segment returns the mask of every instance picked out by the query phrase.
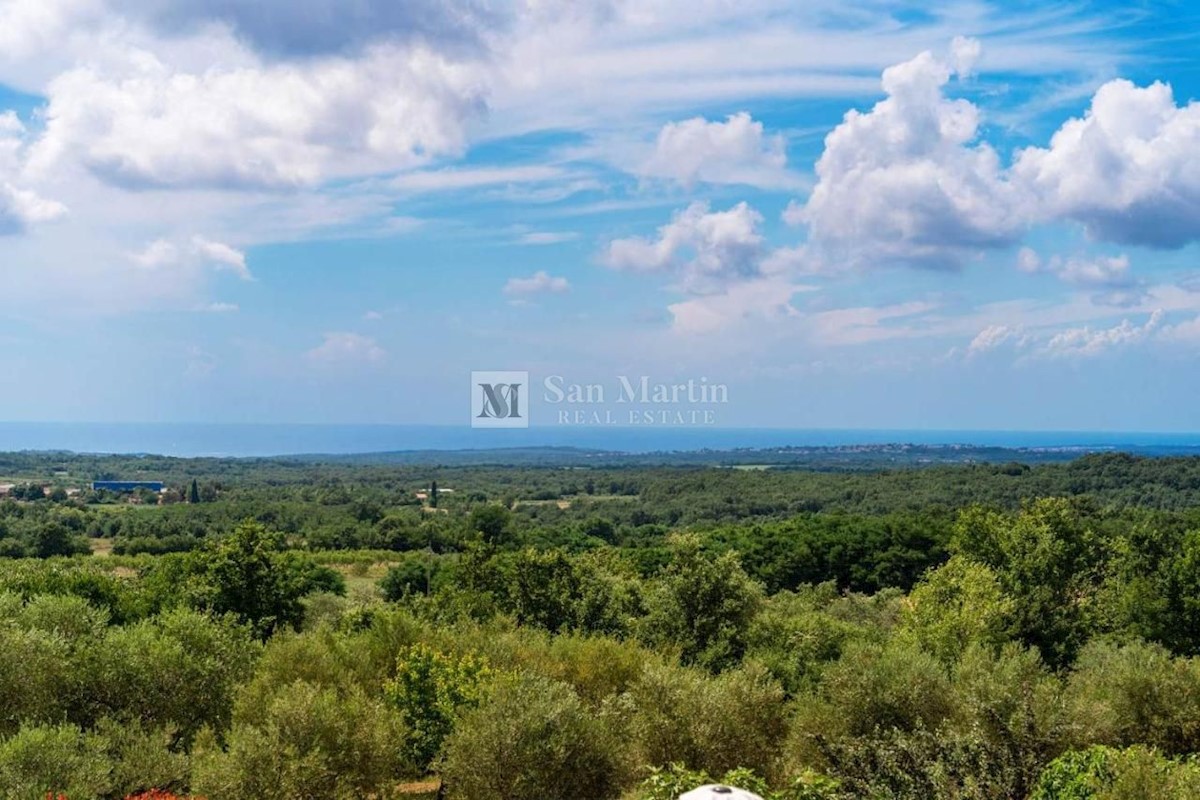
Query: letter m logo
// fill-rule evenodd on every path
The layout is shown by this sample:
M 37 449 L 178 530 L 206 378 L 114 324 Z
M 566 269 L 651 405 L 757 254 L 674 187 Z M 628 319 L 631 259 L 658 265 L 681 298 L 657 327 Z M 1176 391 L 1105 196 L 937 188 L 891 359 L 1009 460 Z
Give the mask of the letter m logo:
M 528 373 L 517 371 L 472 372 L 472 416 L 471 423 L 473 427 L 504 428 L 525 428 L 529 426 L 528 411 Z

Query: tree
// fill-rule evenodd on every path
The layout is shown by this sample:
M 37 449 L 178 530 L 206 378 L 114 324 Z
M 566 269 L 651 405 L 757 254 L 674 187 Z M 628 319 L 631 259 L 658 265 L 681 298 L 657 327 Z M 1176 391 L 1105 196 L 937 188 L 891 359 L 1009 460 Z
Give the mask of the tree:
M 1088 613 L 1095 605 L 1105 547 L 1075 502 L 1062 498 L 1037 499 L 1014 517 L 971 507 L 959 516 L 952 545 L 953 550 L 992 569 L 1006 594 L 1013 599 L 1014 630 L 1027 644 L 1037 647 L 1046 661 L 1054 667 L 1068 664 L 1091 633 Z
M 331 591 L 344 594 L 344 582 L 336 572 L 316 564 L 305 556 L 287 551 L 283 536 L 253 521 L 247 521 L 238 526 L 233 533 L 197 554 L 194 569 L 194 592 L 201 605 L 217 613 L 230 613 L 251 626 L 261 638 L 267 638 L 280 626 L 298 627 L 303 618 L 302 597 L 315 591 Z
M 1007 640 L 1007 626 L 1014 610 L 1013 600 L 1005 595 L 994 573 L 987 567 L 960 556 L 954 556 L 943 566 L 930 572 L 911 592 L 903 607 L 904 630 L 915 637 L 922 649 L 934 655 L 948 665 L 954 665 L 971 644 L 980 643 L 996 649 Z
M 438 508 L 438 486 L 436 480 L 431 483 L 429 495 L 430 506 L 435 509 Z
M 441 750 L 444 740 L 452 731 L 459 714 L 478 705 L 483 684 L 490 678 L 489 670 L 472 655 L 456 657 L 448 656 L 420 644 L 406 649 L 399 655 L 395 678 L 385 686 L 385 696 L 398 709 L 407 728 L 405 754 L 410 761 L 424 770 L 431 765 Z
M 485 542 L 492 545 L 499 545 L 508 543 L 511 538 L 511 512 L 503 505 L 493 503 L 475 508 L 471 513 L 469 523 L 471 530 L 481 534 Z
M 196 504 L 200 503 L 200 497 L 197 479 L 192 479 L 188 501 L 190 504 Z
M 737 555 L 730 550 L 716 557 L 703 552 L 698 537 L 688 534 L 673 536 L 670 541 L 671 561 L 647 599 L 648 613 L 643 622 L 643 635 L 653 643 L 681 645 L 683 661 L 718 671 L 737 662 L 745 650 L 747 630 L 764 601 L 762 588 L 748 576 L 741 566 Z
M 32 534 L 31 541 L 35 556 L 42 558 L 60 555 L 70 555 L 89 552 L 90 548 L 70 531 L 66 526 L 59 522 L 54 521 L 45 523 L 36 528 Z

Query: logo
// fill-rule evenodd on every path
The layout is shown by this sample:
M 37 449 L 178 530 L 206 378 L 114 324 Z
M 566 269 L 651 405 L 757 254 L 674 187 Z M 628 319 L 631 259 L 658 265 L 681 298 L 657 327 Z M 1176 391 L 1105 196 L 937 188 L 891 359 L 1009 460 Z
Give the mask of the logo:
M 472 373 L 472 396 L 471 418 L 472 428 L 527 428 L 529 424 L 528 406 L 529 386 L 528 371 L 483 371 Z

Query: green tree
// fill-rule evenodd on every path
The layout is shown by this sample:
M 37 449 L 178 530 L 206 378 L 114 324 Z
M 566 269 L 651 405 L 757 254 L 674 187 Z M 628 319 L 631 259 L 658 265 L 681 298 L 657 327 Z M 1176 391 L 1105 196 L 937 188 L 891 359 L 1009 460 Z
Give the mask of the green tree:
M 1072 501 L 1061 498 L 1045 498 L 1030 503 L 1016 517 L 976 508 L 965 510 L 958 520 L 952 547 L 958 552 L 993 569 L 1005 592 L 1013 601 L 1014 632 L 1028 644 L 1038 648 L 1044 659 L 1055 668 L 1069 663 L 1092 632 L 1095 620 L 1088 615 L 1097 605 L 1104 551 L 1103 541 Z
M 197 504 L 201 502 L 197 479 L 193 479 L 191 483 L 188 502 L 192 504 Z
M 458 657 L 445 655 L 425 645 L 414 645 L 401 653 L 397 661 L 396 677 L 385 686 L 385 694 L 407 725 L 405 755 L 413 763 L 424 769 L 430 766 L 441 750 L 444 740 L 451 732 L 459 714 L 478 705 L 482 687 L 489 676 L 489 671 L 481 661 L 469 655 Z
M 216 613 L 232 613 L 264 639 L 281 626 L 298 627 L 303 619 L 304 609 L 301 598 L 315 591 L 330 591 L 344 595 L 344 582 L 338 574 L 328 568 L 317 565 L 305 556 L 287 551 L 284 537 L 255 522 L 247 521 L 238 526 L 233 533 L 196 554 L 193 570 L 193 591 L 200 605 Z
M 471 530 L 480 533 L 486 543 L 497 546 L 510 543 L 511 533 L 512 515 L 509 509 L 501 504 L 491 503 L 474 509 L 470 515 L 468 523 Z
M 737 555 L 730 551 L 715 556 L 703 551 L 698 537 L 689 534 L 673 536 L 670 541 L 671 561 L 647 596 L 647 614 L 642 623 L 642 636 L 654 644 L 675 644 L 681 647 L 683 662 L 698 664 L 717 671 L 738 662 L 745 649 L 748 629 L 763 603 L 763 590 L 742 568 Z
M 1007 629 L 1013 619 L 1014 603 L 1004 593 L 994 573 L 987 567 L 960 556 L 954 556 L 943 566 L 930 572 L 912 591 L 903 604 L 903 630 L 914 636 L 923 649 L 932 653 L 948 665 L 955 664 L 970 645 L 980 643 L 996 649 L 1007 640 Z

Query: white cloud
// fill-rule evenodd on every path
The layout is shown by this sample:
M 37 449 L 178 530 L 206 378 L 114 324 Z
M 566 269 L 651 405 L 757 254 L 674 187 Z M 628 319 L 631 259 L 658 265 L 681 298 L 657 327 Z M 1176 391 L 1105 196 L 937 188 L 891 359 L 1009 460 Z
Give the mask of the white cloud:
M 256 0 L 252 4 L 239 0 L 123 0 L 121 9 L 166 31 L 185 30 L 192 27 L 217 23 L 228 26 L 239 36 L 263 51 L 279 55 L 300 57 L 341 53 L 373 42 L 403 40 L 432 41 L 448 49 L 473 49 L 481 46 L 482 30 L 505 23 L 498 12 L 478 0 L 406 0 L 402 2 L 360 2 L 350 7 L 339 0 Z
M 682 333 L 708 333 L 750 318 L 782 318 L 797 314 L 790 302 L 795 293 L 815 290 L 812 286 L 792 283 L 794 276 L 812 269 L 804 247 L 767 249 L 760 228 L 764 218 L 744 201 L 725 211 L 710 211 L 706 203 L 696 202 L 679 212 L 651 238 L 637 237 L 612 240 L 601 255 L 601 262 L 612 269 L 669 275 L 674 281 L 672 288 L 690 297 L 668 306 L 675 331 Z
M 378 321 L 383 319 L 384 317 L 383 313 L 373 310 L 369 310 L 363 314 L 363 319 L 367 321 Z
M 782 135 L 764 135 L 762 123 L 753 120 L 747 112 L 741 112 L 729 116 L 724 122 L 707 120 L 701 117 L 668 123 L 660 130 L 652 153 L 629 171 L 639 176 L 674 180 L 688 187 L 700 182 L 719 184 L 742 184 L 763 188 L 794 188 L 803 182 L 788 172 L 785 142 Z
M 1054 268 L 1054 272 L 1065 282 L 1072 285 L 1087 288 L 1122 288 L 1130 286 L 1132 281 L 1129 258 L 1123 254 L 1115 257 L 1069 258 Z
M 139 266 L 149 270 L 156 270 L 168 267 L 209 267 L 218 271 L 230 271 L 245 281 L 252 279 L 244 253 L 226 244 L 196 235 L 184 247 L 168 239 L 159 239 L 149 243 L 141 250 L 130 255 L 130 260 Z
M 1041 213 L 1082 222 L 1093 237 L 1101 240 L 1158 247 L 1178 247 L 1200 238 L 1200 165 L 1194 155 L 1200 150 L 1200 104 L 1193 101 L 1182 107 L 1176 106 L 1170 86 L 1158 82 L 1142 89 L 1126 80 L 1114 80 L 1099 87 L 1085 116 L 1069 120 L 1052 137 L 1049 148 L 1032 147 L 1020 152 L 1013 172 L 1036 192 L 1043 206 Z
M 814 337 L 823 344 L 836 345 L 856 345 L 899 338 L 908 338 L 918 333 L 910 323 L 937 308 L 937 304 L 929 301 L 911 301 L 880 306 L 866 306 L 835 309 L 819 312 L 813 315 L 811 322 Z M 901 321 L 899 325 L 892 324 Z
M 60 203 L 43 198 L 33 191 L 19 185 L 24 165 L 26 128 L 13 111 L 0 113 L 0 236 L 22 233 L 31 225 L 51 221 L 64 215 L 67 209 Z
M 329 332 L 324 334 L 324 339 L 321 344 L 307 352 L 306 356 L 310 361 L 326 365 L 341 365 L 368 364 L 380 362 L 386 357 L 386 352 L 373 338 L 350 332 Z
M 533 231 L 524 233 L 519 237 L 518 242 L 522 244 L 533 245 L 549 245 L 572 241 L 578 238 L 578 233 L 568 231 L 564 232 L 544 231 Z
M 960 36 L 954 37 L 951 42 L 949 63 L 954 72 L 965 79 L 973 74 L 975 65 L 982 53 L 982 43 L 976 38 Z
M 378 46 L 357 59 L 334 57 L 284 64 L 266 64 L 246 52 L 239 63 L 193 71 L 173 65 L 148 52 L 130 52 L 124 65 L 82 66 L 59 75 L 47 87 L 46 127 L 31 155 L 31 166 L 46 171 L 65 159 L 76 159 L 103 180 L 124 187 L 275 189 L 313 186 L 332 178 L 418 166 L 437 156 L 459 154 L 465 146 L 465 123 L 481 109 L 483 89 L 480 71 L 422 46 L 404 47 Z
M 1128 255 L 1106 256 L 1095 255 L 1087 257 L 1075 256 L 1064 258 L 1056 255 L 1044 261 L 1032 249 L 1025 247 L 1018 252 L 1018 269 L 1029 274 L 1045 273 L 1053 275 L 1066 284 L 1077 288 L 1094 291 L 1093 299 L 1101 304 L 1116 306 L 1133 306 L 1145 297 L 1148 288 L 1145 282 L 1132 274 Z
M 657 237 L 653 239 L 638 237 L 610 241 L 602 261 L 613 269 L 648 272 L 669 271 L 677 274 L 685 291 L 711 294 L 725 284 L 755 277 L 760 274 L 760 263 L 763 252 L 763 237 L 759 229 L 763 217 L 744 201 L 725 211 L 710 212 L 707 203 L 696 202 L 674 215 L 671 222 L 659 228 Z
M 389 187 L 408 193 L 416 193 L 463 190 L 481 187 L 551 182 L 569 177 L 563 169 L 548 165 L 525 165 L 523 166 L 462 168 L 416 171 L 403 173 L 391 179 L 388 183 Z
M 235 304 L 223 302 L 213 302 L 198 308 L 198 310 L 207 313 L 222 314 L 239 312 L 239 306 Z
M 1156 309 L 1142 326 L 1135 325 L 1126 320 L 1111 328 L 1094 330 L 1087 326 L 1065 330 L 1053 335 L 1037 352 L 1038 356 L 1048 358 L 1081 358 L 1094 357 L 1115 349 L 1121 348 L 1144 341 L 1162 326 L 1163 312 Z
M 1025 338 L 1025 334 L 1021 330 L 1005 325 L 991 325 L 981 331 L 975 336 L 967 347 L 965 357 L 969 360 L 983 355 L 1010 343 L 1014 343 L 1019 347 Z
M 825 140 L 825 150 L 815 167 L 819 180 L 801 214 L 789 213 L 791 220 L 801 217 L 810 226 L 810 240 L 820 247 L 829 261 L 868 267 L 893 262 L 944 268 L 959 266 L 985 248 L 1009 245 L 1023 227 L 1017 190 L 1007 181 L 996 152 L 986 143 L 973 144 L 979 129 L 979 110 L 967 100 L 946 98 L 942 90 L 953 74 L 968 67 L 973 46 L 960 40 L 951 65 L 926 52 L 884 71 L 882 85 L 887 96 L 866 113 L 851 110 Z
M 1171 325 L 1164 326 L 1159 333 L 1159 337 L 1166 341 L 1192 344 L 1200 343 L 1200 314 L 1191 319 Z
M 669 305 L 668 310 L 672 317 L 672 328 L 675 332 L 688 335 L 715 333 L 748 319 L 790 317 L 799 313 L 791 304 L 792 297 L 799 292 L 811 290 L 812 287 L 795 285 L 778 277 L 766 277 L 732 285 L 718 293 L 693 298 Z
M 194 253 L 203 260 L 213 265 L 218 269 L 231 271 L 244 280 L 250 280 L 251 276 L 247 266 L 245 254 L 227 244 L 207 239 L 201 236 L 195 236 L 192 240 L 192 248 Z
M 560 294 L 569 291 L 570 285 L 567 279 L 563 277 L 549 275 L 546 271 L 539 271 L 530 276 L 521 278 L 515 277 L 509 279 L 503 289 L 505 294 L 516 296 L 526 296 L 538 294 Z
M 1029 274 L 1033 274 L 1040 271 L 1042 266 L 1041 258 L 1037 252 L 1031 248 L 1026 246 L 1019 249 L 1017 257 L 1017 268 L 1021 271 Z

